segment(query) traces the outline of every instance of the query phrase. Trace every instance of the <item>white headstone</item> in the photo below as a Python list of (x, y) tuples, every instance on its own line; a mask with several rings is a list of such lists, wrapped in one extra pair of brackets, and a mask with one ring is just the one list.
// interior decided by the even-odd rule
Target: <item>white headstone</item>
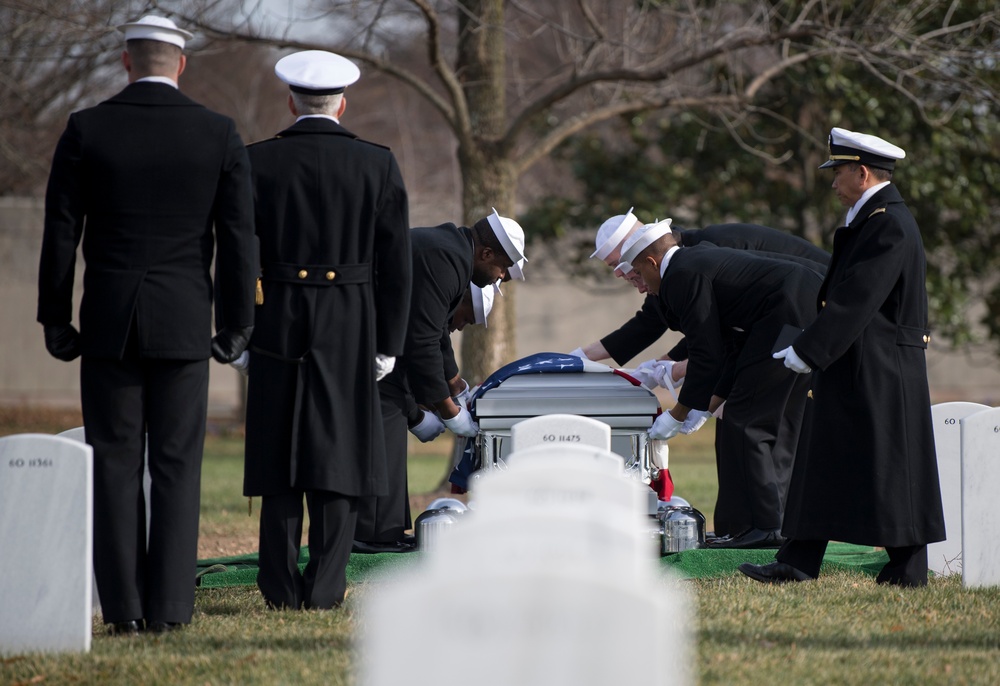
[(541, 445), (548, 446), (562, 444), (592, 446), (611, 451), (611, 428), (608, 424), (586, 416), (567, 414), (550, 414), (537, 416), (518, 422), (511, 427), (512, 447), (515, 451)]
[(515, 464), (522, 467), (526, 461), (536, 462), (551, 459), (562, 460), (568, 457), (588, 461), (606, 470), (611, 475), (624, 476), (624, 462), (622, 457), (606, 448), (582, 445), (552, 444), (543, 444), (523, 449), (518, 449), (509, 454), (506, 459), (506, 465), (511, 466)]
[[(475, 686), (603, 686), (607, 684), (691, 684), (693, 679), (689, 605), (684, 588), (655, 564), (659, 545), (643, 527), (641, 484), (611, 473), (598, 463), (565, 455), (536, 460), (513, 460), (509, 470), (490, 472), (476, 483), (476, 505), (423, 562), (423, 566), (387, 582), (369, 596), (362, 636), (360, 683), (367, 685), (401, 683), (419, 686), (440, 684), (444, 675), (458, 675)], [(587, 450), (574, 445), (563, 450)]]
[(1000, 485), (1000, 408), (991, 408), (968, 416), (961, 421), (962, 499), (962, 571), (963, 585), (967, 587), (1000, 586), (1000, 547), (996, 544), (1000, 536), (1000, 509), (997, 505), (997, 490)]
[(961, 573), (962, 533), (961, 460), (961, 420), (972, 414), (990, 408), (985, 405), (967, 402), (949, 402), (933, 405), (931, 409), (942, 502), (947, 536), (946, 540), (928, 545), (928, 568), (937, 574), (945, 575)]
[(89, 651), (91, 643), (92, 609), (92, 450), (88, 445), (64, 438), (38, 434), (22, 434), (0, 438), (0, 553), (3, 559), (3, 578), (0, 584), (0, 654), (8, 655), (25, 652)]
[[(146, 535), (148, 544), (150, 527), (151, 513), (151, 502), (150, 498), (151, 482), (151, 476), (148, 464), (148, 446), (145, 456), (143, 480), (143, 489), (146, 512)], [(85, 427), (78, 427), (61, 432), (58, 436), (77, 441), (81, 443), (86, 443), (85, 432)], [(92, 592), (93, 604), (93, 611), (96, 615), (101, 609), (100, 600), (95, 578), (93, 584)]]

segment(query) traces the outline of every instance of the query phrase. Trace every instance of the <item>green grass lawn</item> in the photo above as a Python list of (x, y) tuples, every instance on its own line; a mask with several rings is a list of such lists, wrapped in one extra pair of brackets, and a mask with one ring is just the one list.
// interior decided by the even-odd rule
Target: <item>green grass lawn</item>
[[(835, 572), (815, 582), (777, 587), (761, 585), (739, 576), (684, 582), (694, 595), (697, 619), (689, 625), (696, 638), (695, 672), (701, 684), (1000, 684), (1000, 589), (965, 590), (959, 578), (932, 579), (927, 589), (905, 591), (877, 586), (862, 573)], [(344, 607), (334, 612), (267, 612), (255, 587), (197, 590), (194, 624), (172, 635), (109, 638), (95, 620), (92, 653), (80, 655), (29, 655), (0, 657), (0, 684), (354, 684), (352, 640), (360, 623), (364, 596), (379, 591), (376, 583), (355, 584)], [(248, 518), (246, 498), (242, 497), (242, 438), (213, 437), (208, 440), (203, 475), (202, 536), (254, 543), (259, 502)], [(678, 493), (709, 517), (716, 497), (711, 424), (696, 435), (671, 440), (670, 465)], [(451, 442), (440, 439), (429, 446), (415, 446), (408, 469), (412, 494), (434, 489), (444, 477)], [(441, 683), (475, 683), (471, 675), (452, 675), (442, 657)]]

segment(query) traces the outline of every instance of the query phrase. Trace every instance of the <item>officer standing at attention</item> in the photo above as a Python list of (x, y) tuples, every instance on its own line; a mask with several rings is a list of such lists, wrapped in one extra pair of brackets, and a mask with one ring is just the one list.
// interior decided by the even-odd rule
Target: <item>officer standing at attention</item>
[[(244, 494), (261, 496), (259, 587), (268, 607), (328, 609), (340, 605), (346, 593), (346, 573), (361, 499), (387, 493), (389, 481), (378, 385), (403, 351), (411, 291), (411, 262), (407, 196), (397, 161), (388, 149), (359, 139), (339, 123), (346, 106), (344, 90), (361, 76), (351, 61), (330, 52), (310, 50), (289, 55), (276, 62), (275, 74), (291, 88), (287, 103), (296, 123), (271, 139), (249, 146), (261, 259), (261, 284), (256, 328), (250, 344)], [(303, 499), (308, 507), (310, 560), (303, 575), (297, 567), (303, 524)]]
[[(113, 634), (168, 631), (192, 621), (200, 497), (200, 479), (207, 411), (209, 356), (230, 363), (244, 350), (253, 325), (253, 282), (256, 271), (249, 169), (245, 148), (231, 119), (210, 111), (178, 92), (178, 80), (186, 64), (183, 48), (192, 35), (165, 18), (150, 15), (118, 27), (126, 37), (122, 60), (130, 85), (109, 100), (72, 115), (56, 149), (46, 195), (45, 229), (40, 263), (38, 321), (43, 324), (47, 350), (65, 362), (81, 356), (81, 399), (86, 440), (94, 449), (94, 567), (104, 620)], [(82, 237), (86, 265), (79, 332), (71, 325), (75, 254)], [(143, 477), (146, 450), (151, 478), (151, 510), (147, 545)], [(212, 338), (212, 258), (215, 251), (216, 336)]]
[(783, 533), (788, 539), (777, 553), (775, 561), (765, 565), (742, 564), (739, 571), (759, 581), (772, 583), (816, 579), (829, 540), (884, 547), (890, 559), (877, 576), (876, 582), (914, 588), (928, 584), (927, 544), (943, 540), (945, 535), (924, 353), (929, 340), (925, 253), (917, 224), (891, 180), (896, 161), (905, 158), (904, 150), (875, 136), (833, 127), (829, 138), (830, 157), (820, 168), (833, 168), (833, 191), (848, 210), (846, 225), (836, 229), (831, 266), (818, 296), (817, 318), (787, 347), (774, 355), (796, 374), (813, 373), (805, 427), (793, 471)]

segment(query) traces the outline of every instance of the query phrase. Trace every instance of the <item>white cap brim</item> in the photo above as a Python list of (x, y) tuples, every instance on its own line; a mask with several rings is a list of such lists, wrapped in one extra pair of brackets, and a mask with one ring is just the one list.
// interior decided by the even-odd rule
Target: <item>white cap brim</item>
[(622, 261), (631, 265), (640, 253), (660, 238), (671, 233), (670, 225), (672, 220), (668, 218), (651, 225), (646, 225), (642, 227), (628, 239), (623, 247), (622, 257)]
[(136, 21), (120, 25), (116, 28), (125, 34), (125, 40), (151, 40), (168, 43), (183, 49), (187, 41), (194, 38), (193, 34), (176, 26), (171, 20), (153, 15), (148, 15)]
[(321, 50), (308, 50), (294, 53), (281, 58), (275, 65), (275, 74), (284, 82), (294, 89), (323, 92), (340, 92), (346, 87), (356, 82), (360, 77), (360, 69), (351, 61), (337, 54)]
[(482, 288), (470, 283), (470, 288), (472, 295), (472, 300), (475, 319), (475, 323), (486, 327), (488, 316), (492, 309), (495, 289), (490, 287)]
[(521, 248), (517, 247), (514, 241), (509, 234), (502, 218), (494, 208), (492, 208), (492, 214), (488, 216), (488, 222), (495, 235), (502, 246), (509, 259), (515, 264), (521, 261), (528, 262), (523, 252), (523, 247), (524, 237), (523, 230), (516, 221), (509, 219), (507, 221), (511, 222), (520, 234), (519, 238), (522, 244)]
[(616, 247), (624, 241), (629, 231), (639, 219), (633, 214), (634, 206), (628, 210), (621, 222), (608, 239), (591, 254), (589, 258), (594, 258), (605, 259), (613, 252)]

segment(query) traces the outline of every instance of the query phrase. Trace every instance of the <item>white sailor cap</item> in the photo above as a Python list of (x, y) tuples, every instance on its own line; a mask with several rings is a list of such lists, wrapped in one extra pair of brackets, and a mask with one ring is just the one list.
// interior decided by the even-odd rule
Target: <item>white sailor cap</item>
[(319, 50), (308, 50), (294, 53), (281, 58), (275, 65), (275, 74), (295, 92), (313, 95), (329, 95), (342, 93), (347, 86), (356, 82), (360, 77), (360, 70), (355, 64), (346, 58), (331, 52)]
[(854, 162), (868, 166), (889, 170), (893, 170), (896, 160), (905, 158), (905, 152), (900, 148), (874, 135), (853, 132), (842, 128), (834, 127), (831, 131), (829, 139), (830, 156), (828, 160), (818, 168), (828, 168)]
[(605, 221), (598, 230), (595, 243), (596, 251), (591, 254), (590, 258), (596, 257), (603, 260), (609, 256), (614, 250), (626, 237), (638, 220), (633, 213), (634, 206), (624, 215), (616, 215)]
[(496, 290), (492, 287), (480, 288), (474, 284), (470, 284), (475, 321), (476, 324), (487, 326), (487, 319), (492, 309), (494, 299)]
[(515, 220), (500, 216), (493, 207), (493, 213), (488, 218), (488, 222), (495, 235), (507, 254), (514, 264), (527, 262), (524, 252), (525, 240), (523, 229)]
[(672, 220), (669, 218), (655, 223), (643, 225), (630, 236), (626, 240), (622, 247), (622, 261), (630, 267), (626, 269), (619, 265), (625, 273), (632, 271), (632, 263), (640, 253), (661, 237), (671, 233), (670, 225)]
[(125, 34), (125, 40), (153, 40), (175, 45), (183, 49), (187, 40), (193, 39), (194, 35), (188, 31), (178, 28), (174, 22), (170, 19), (153, 15), (147, 15), (138, 20), (120, 25), (116, 28)]
[(515, 280), (524, 281), (525, 279), (523, 271), (523, 266), (526, 260), (523, 258), (513, 264), (507, 271), (510, 276), (511, 280)]

